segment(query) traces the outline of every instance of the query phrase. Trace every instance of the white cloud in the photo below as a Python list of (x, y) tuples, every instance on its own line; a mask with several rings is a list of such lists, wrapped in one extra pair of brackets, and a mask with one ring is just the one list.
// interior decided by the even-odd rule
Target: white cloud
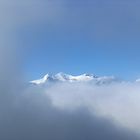
[[(140, 119), (139, 102), (140, 94), (139, 96), (140, 89), (138, 83), (128, 83), (104, 86), (95, 86), (84, 84), (62, 84), (51, 87), (48, 90), (34, 87), (28, 88), (25, 84), (21, 85), (20, 81), (24, 81), (21, 77), (23, 76), (21, 72), (22, 70), (22, 64), (18, 63), (23, 52), (18, 44), (18, 38), (15, 33), (19, 26), (26, 24), (37, 23), (41, 21), (55, 21), (64, 14), (63, 10), (69, 12), (63, 17), (69, 17), (70, 10), (62, 9), (61, 2), (58, 5), (57, 2), (32, 0), (26, 1), (19, 1), (1, 0), (0, 3), (0, 45), (0, 125), (0, 140), (42, 140), (46, 139), (51, 140), (100, 140), (109, 140), (138, 140), (140, 135)], [(74, 17), (72, 13), (69, 21), (77, 18), (80, 12), (75, 11), (78, 15)], [(79, 24), (84, 18), (78, 21)], [(138, 136), (134, 133), (138, 133)]]
[[(37, 139), (46, 140), (46, 139), (53, 140), (59, 140), (57, 139), (66, 140), (94, 140), (106, 140), (110, 139), (117, 140), (139, 140), (140, 135), (139, 132), (139, 91), (140, 89), (138, 84), (128, 83), (113, 85), (99, 86), (84, 84), (73, 83), (71, 84), (60, 84), (49, 87), (48, 89), (39, 87), (29, 87), (23, 84), (22, 87), (20, 83), (21, 80), (18, 76), (17, 72), (18, 72), (20, 66), (14, 59), (15, 54), (20, 51), (14, 49), (11, 45), (11, 49), (13, 49), (13, 53), (9, 53), (9, 47), (0, 48), (1, 52), (3, 51), (4, 55), (0, 59), (3, 63), (0, 64), (0, 67), (4, 69), (0, 74), (0, 139), (5, 140), (32, 140), (30, 139), (39, 140)], [(10, 59), (14, 61), (6, 61), (10, 58)], [(18, 82), (16, 79), (18, 78)]]
[(110, 119), (114, 120), (114, 123), (133, 130), (134, 132), (138, 132), (140, 135), (140, 113), (139, 109), (140, 103), (139, 104), (140, 94), (140, 89), (139, 84), (135, 83), (128, 83), (126, 82), (122, 83), (118, 83), (114, 84), (97, 86), (98, 85), (80, 84), (59, 84), (45, 91), (50, 98), (51, 99), (54, 106), (63, 110), (74, 110), (80, 107), (86, 107), (91, 113)]

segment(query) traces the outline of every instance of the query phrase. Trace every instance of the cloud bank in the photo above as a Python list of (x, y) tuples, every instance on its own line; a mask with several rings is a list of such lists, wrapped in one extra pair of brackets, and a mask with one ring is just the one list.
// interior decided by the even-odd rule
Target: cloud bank
[(81, 107), (86, 107), (91, 114), (95, 114), (98, 116), (104, 117), (113, 121), (114, 123), (138, 132), (139, 134), (140, 130), (140, 123), (139, 117), (140, 119), (139, 106), (139, 101), (140, 97), (139, 92), (140, 92), (139, 83), (121, 82), (123, 83), (118, 83), (106, 85), (101, 85), (101, 86), (89, 84), (83, 83), (85, 84), (75, 84), (77, 83), (71, 84), (59, 84), (53, 87), (48, 90), (46, 90), (46, 93), (52, 100), (53, 105), (62, 110), (68, 110), (72, 111), (77, 109)]
[[(30, 87), (24, 83), (24, 76), (22, 72), (22, 53), (22, 49), (19, 44), (16, 30), (26, 24), (36, 23), (40, 23), (40, 21), (54, 21), (59, 14), (59, 19), (63, 18), (60, 23), (65, 23), (65, 18), (73, 22), (69, 22), (71, 27), (79, 28), (81, 29), (84, 25), (88, 25), (94, 21), (98, 31), (103, 28), (103, 24), (97, 24), (101, 21), (107, 21), (106, 26), (108, 30), (103, 32), (105, 33), (112, 29), (116, 30), (116, 21), (121, 21), (119, 15), (110, 15), (111, 12), (107, 11), (106, 12), (108, 19), (100, 19), (97, 15), (93, 16), (97, 19), (90, 22), (84, 18), (78, 19), (78, 23), (84, 23), (76, 26), (74, 25), (76, 17), (72, 14), (76, 13), (78, 18), (80, 16), (78, 9), (74, 8), (74, 13), (71, 13), (69, 9), (64, 8), (63, 12), (61, 4), (51, 4), (48, 0), (47, 9), (44, 5), (44, 0), (41, 5), (37, 6), (38, 1), (15, 1), (9, 2), (9, 0), (0, 0), (0, 21), (1, 19), (0, 28), (1, 29), (0, 36), (0, 139), (3, 140), (73, 140), (123, 140), (140, 140), (140, 114), (139, 107), (140, 89), (138, 83), (120, 83), (115, 85), (99, 86), (84, 84), (60, 84), (52, 86), (48, 88), (36, 87)], [(83, 17), (87, 17), (87, 15), (98, 12), (94, 11), (100, 11), (100, 7), (91, 12), (86, 10)], [(134, 10), (132, 6), (129, 11), (129, 5), (127, 11), (128, 12), (123, 11), (123, 16)], [(110, 22), (110, 16), (117, 17)], [(139, 28), (135, 27), (131, 28), (134, 29), (130, 33)], [(66, 9), (66, 15), (62, 15)], [(139, 16), (138, 19), (135, 23), (139, 23)], [(62, 2), (63, 6), (68, 4)], [(98, 15), (103, 15), (103, 11)], [(136, 8), (136, 14), (139, 9)], [(129, 23), (127, 28), (131, 27)], [(110, 23), (112, 25), (110, 30)], [(36, 15), (36, 9), (38, 12)], [(131, 14), (135, 16), (135, 13)], [(82, 22), (83, 20), (88, 22)]]
[[(68, 83), (56, 84), (50, 87), (43, 87), (31, 86), (25, 85), (21, 83), (21, 78), (15, 81), (15, 77), (17, 77), (17, 73), (14, 71), (18, 71), (20, 66), (14, 59), (14, 55), (19, 51), (13, 48), (13, 53), (8, 54), (9, 47), (1, 48), (5, 54), (0, 60), (6, 63), (1, 63), (1, 68), (6, 71), (1, 72), (0, 81), (0, 124), (0, 139), (5, 140), (47, 140), (45, 139), (54, 140), (94, 140), (103, 140), (101, 139), (110, 140), (138, 140), (140, 137), (139, 122), (139, 93), (140, 89), (138, 84), (132, 83), (122, 83), (109, 85), (99, 86), (94, 85), (90, 84), (74, 83)], [(11, 70), (11, 65), (14, 65), (14, 70)], [(7, 73), (11, 74), (10, 79)], [(11, 61), (6, 61), (9, 57)], [(5, 82), (2, 81), (6, 78)]]

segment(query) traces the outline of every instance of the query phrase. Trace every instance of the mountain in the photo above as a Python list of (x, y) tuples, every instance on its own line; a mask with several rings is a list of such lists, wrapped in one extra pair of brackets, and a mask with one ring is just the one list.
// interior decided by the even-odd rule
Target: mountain
[(106, 84), (118, 81), (118, 79), (113, 76), (108, 76), (98, 77), (92, 74), (84, 74), (76, 76), (70, 75), (63, 73), (58, 73), (54, 75), (46, 74), (43, 78), (36, 80), (30, 81), (31, 84), (38, 85), (42, 85), (52, 82), (50, 83), (55, 82), (71, 82), (69, 83), (78, 82), (93, 82), (97, 84)]

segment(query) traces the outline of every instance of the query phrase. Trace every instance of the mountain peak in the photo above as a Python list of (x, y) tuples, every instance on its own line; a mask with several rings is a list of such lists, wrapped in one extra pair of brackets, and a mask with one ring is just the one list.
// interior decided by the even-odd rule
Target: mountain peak
[(112, 83), (110, 82), (118, 81), (118, 79), (116, 79), (116, 78), (112, 76), (108, 76), (98, 77), (92, 74), (85, 73), (81, 75), (75, 76), (66, 74), (62, 72), (61, 72), (59, 73), (58, 73), (54, 75), (46, 74), (43, 78), (36, 80), (30, 81), (31, 84), (39, 85), (46, 84), (50, 82), (91, 82), (91, 81), (97, 84)]

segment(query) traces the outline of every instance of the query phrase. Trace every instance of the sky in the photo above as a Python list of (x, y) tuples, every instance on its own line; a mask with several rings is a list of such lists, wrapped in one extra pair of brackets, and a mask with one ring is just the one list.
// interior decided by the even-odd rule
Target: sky
[(140, 35), (140, 18), (139, 11), (140, 2), (137, 0), (109, 0), (105, 1), (101, 0), (63, 0), (51, 1), (47, 0), (35, 1), (30, 0), (29, 2), (27, 1), (20, 3), (15, 2), (14, 6), (16, 10), (15, 18), (19, 23), (15, 31), (21, 46), (26, 49), (26, 58), (24, 61), (25, 66), (24, 66), (28, 79), (35, 79), (40, 77), (47, 73), (53, 73), (62, 72), (75, 75), (85, 73), (92, 73), (99, 76), (108, 75), (112, 75), (126, 79), (130, 79), (132, 80), (140, 77), (140, 54), (139, 56), (140, 49), (139, 45), (140, 45), (139, 39)]
[(70, 74), (94, 73), (97, 75), (112, 75), (126, 79), (132, 80), (140, 76), (139, 72), (140, 66), (139, 46), (140, 20), (140, 2), (137, 0), (97, 0), (31, 0), (0, 0), (0, 125), (0, 139), (3, 140), (83, 140), (140, 140), (140, 112), (139, 108), (140, 104), (140, 82), (119, 81), (107, 84), (103, 83), (100, 85), (94, 83), (82, 82), (76, 82), (72, 83), (68, 82), (45, 84), (47, 85), (37, 86), (29, 84), (29, 80), (39, 78), (47, 73), (56, 73), (61, 71)]

